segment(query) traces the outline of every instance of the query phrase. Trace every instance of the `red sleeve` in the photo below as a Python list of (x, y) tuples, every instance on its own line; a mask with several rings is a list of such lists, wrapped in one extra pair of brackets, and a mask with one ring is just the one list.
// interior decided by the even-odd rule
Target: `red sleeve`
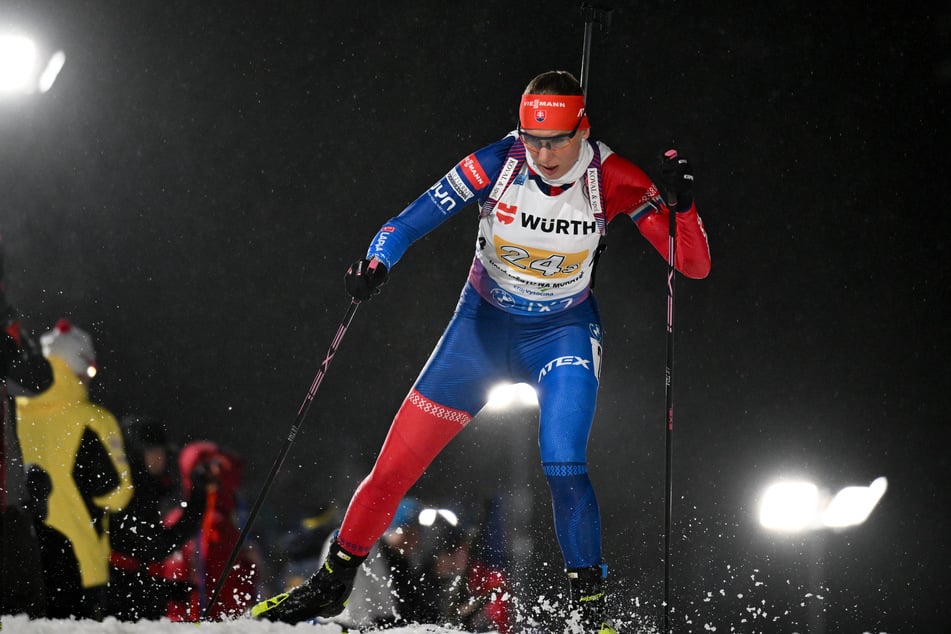
[[(611, 154), (602, 163), (602, 175), (606, 216), (607, 223), (620, 214), (626, 214), (633, 220), (641, 233), (666, 260), (669, 232), (669, 210), (652, 181), (638, 166), (616, 154)], [(690, 210), (676, 213), (676, 236), (675, 265), (677, 270), (687, 277), (699, 279), (708, 276), (711, 266), (711, 259), (706, 232), (695, 205), (691, 205)]]

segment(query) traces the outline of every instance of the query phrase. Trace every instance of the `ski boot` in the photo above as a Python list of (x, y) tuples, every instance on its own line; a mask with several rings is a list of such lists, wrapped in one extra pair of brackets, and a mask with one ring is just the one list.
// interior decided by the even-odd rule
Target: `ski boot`
[(606, 563), (594, 566), (568, 570), (569, 587), (572, 609), (569, 625), (580, 626), (581, 630), (569, 630), (582, 632), (586, 634), (618, 634), (613, 625), (605, 616), (605, 607), (606, 601), (605, 582), (607, 571)]
[(251, 608), (250, 615), (255, 618), (292, 623), (300, 622), (317, 617), (332, 617), (342, 612), (353, 587), (356, 574), (366, 556), (357, 556), (346, 552), (335, 541), (331, 546), (328, 554), (322, 566), (309, 580), (287, 592), (279, 594), (255, 605)]

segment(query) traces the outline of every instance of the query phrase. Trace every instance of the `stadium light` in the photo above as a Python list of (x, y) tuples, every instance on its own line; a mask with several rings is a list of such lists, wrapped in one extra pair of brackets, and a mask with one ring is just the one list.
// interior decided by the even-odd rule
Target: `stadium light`
[(452, 511), (448, 509), (425, 508), (420, 511), (418, 518), (418, 523), (424, 526), (432, 526), (438, 517), (442, 517), (447, 522), (454, 527), (458, 525), (458, 516)]
[(44, 93), (50, 90), (65, 63), (65, 55), (61, 50), (51, 54), (41, 69), (39, 65), (41, 54), (35, 42), (30, 38), (21, 34), (7, 33), (0, 35), (0, 95), (31, 94), (38, 91)]
[(887, 483), (886, 477), (879, 477), (867, 486), (851, 486), (843, 488), (832, 498), (827, 491), (808, 481), (783, 480), (770, 485), (763, 491), (759, 508), (759, 521), (764, 528), (778, 532), (791, 533), (829, 528), (839, 529), (859, 525), (865, 522), (886, 491)]
[(16, 35), (0, 35), (0, 91), (7, 92), (26, 92), (31, 77), (34, 73), (36, 50), (34, 43), (27, 37)]
[(523, 383), (515, 384), (501, 384), (492, 388), (489, 393), (486, 407), (496, 411), (510, 408), (514, 406), (525, 407), (532, 407), (538, 404), (536, 391), (530, 385)]
[(822, 514), (822, 522), (824, 526), (832, 528), (840, 528), (862, 524), (869, 516), (887, 489), (887, 480), (883, 477), (878, 477), (868, 487), (856, 486), (845, 487), (834, 497)]
[(763, 527), (780, 532), (798, 532), (812, 528), (815, 524), (820, 502), (820, 491), (814, 483), (805, 481), (780, 481), (767, 487), (761, 498), (759, 520)]

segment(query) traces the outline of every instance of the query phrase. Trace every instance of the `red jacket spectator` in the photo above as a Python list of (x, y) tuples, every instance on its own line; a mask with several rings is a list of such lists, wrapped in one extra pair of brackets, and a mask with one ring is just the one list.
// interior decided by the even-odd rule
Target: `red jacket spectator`
[[(186, 445), (180, 453), (179, 462), (184, 487), (187, 491), (199, 471), (218, 484), (208, 492), (205, 515), (199, 533), (165, 561), (165, 574), (171, 579), (190, 583), (194, 588), (187, 601), (170, 601), (167, 617), (174, 621), (198, 621), (216, 587), (239, 535), (238, 494), (242, 473), (242, 461), (237, 455), (209, 441), (198, 441)], [(237, 558), (217, 599), (207, 615), (209, 619), (218, 620), (244, 614), (256, 597), (256, 566), (252, 561), (250, 547), (246, 546)], [(178, 508), (167, 516), (167, 523), (174, 524), (182, 512)]]

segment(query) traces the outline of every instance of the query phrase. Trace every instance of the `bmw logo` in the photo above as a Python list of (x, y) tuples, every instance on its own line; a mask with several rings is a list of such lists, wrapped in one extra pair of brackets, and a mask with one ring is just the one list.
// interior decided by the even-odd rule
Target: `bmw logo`
[(491, 289), (491, 294), (493, 298), (500, 306), (507, 307), (511, 307), (515, 305), (515, 301), (513, 297), (504, 290), (499, 288)]
[(593, 323), (589, 323), (589, 332), (592, 338), (599, 341), (601, 340), (601, 335), (602, 333), (600, 325)]

